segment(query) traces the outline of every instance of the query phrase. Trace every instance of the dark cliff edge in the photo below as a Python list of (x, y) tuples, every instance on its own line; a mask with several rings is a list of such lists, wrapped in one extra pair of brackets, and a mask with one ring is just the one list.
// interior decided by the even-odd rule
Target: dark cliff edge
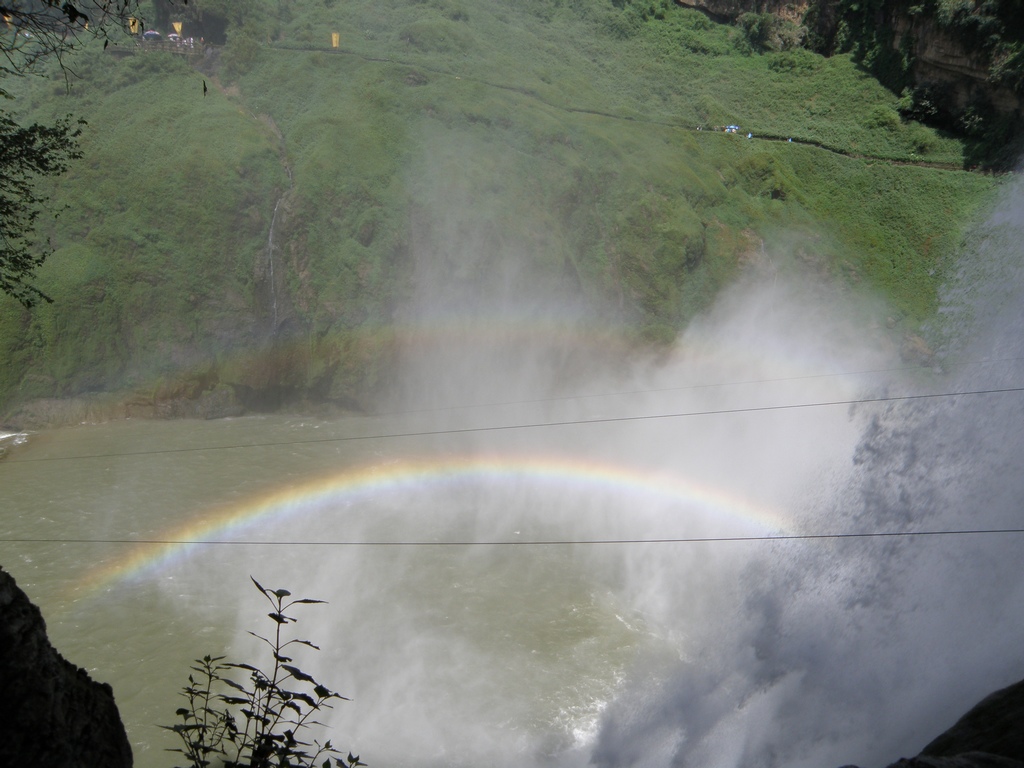
[(1024, 679), (1016, 683), (991, 694), (973, 707), (950, 728), (932, 741), (914, 758), (902, 758), (887, 768), (1024, 768)]
[(1024, 680), (990, 694), (967, 713), (952, 727), (927, 745), (919, 755), (919, 759), (951, 758), (968, 754), (979, 755), (985, 754), (1011, 761), (1015, 765), (1024, 765)]
[(41, 612), (17, 585), (12, 577), (0, 568), (0, 730), (0, 766), (44, 766), (48, 768), (127, 768), (134, 764), (131, 749), (110, 685), (94, 682), (84, 670), (65, 660), (50, 644)]
[(825, 55), (847, 52), (878, 80), (901, 97), (900, 110), (904, 117), (941, 128), (964, 138), (968, 146), (968, 167), (1004, 171), (1015, 167), (1024, 145), (1024, 18), (1012, 3), (998, 0), (987, 3), (963, 3), (946, 7), (909, 0), (675, 0), (678, 5), (700, 10), (718, 22), (735, 23), (745, 14), (771, 14), (803, 27), (803, 45)]

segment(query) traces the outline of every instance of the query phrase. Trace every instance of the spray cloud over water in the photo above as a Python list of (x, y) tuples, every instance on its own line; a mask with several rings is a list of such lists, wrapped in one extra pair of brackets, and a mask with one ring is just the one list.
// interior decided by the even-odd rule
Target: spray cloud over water
[[(750, 275), (681, 336), (672, 355), (655, 361), (621, 357), (618, 367), (590, 343), (594, 321), (583, 304), (533, 276), (529, 252), (474, 221), (472, 205), (447, 219), (427, 211), (420, 222), (417, 287), (404, 322), (423, 333), (407, 350), (402, 395), (412, 424), (459, 429), (559, 421), (559, 427), (462, 432), (382, 446), (375, 460), (396, 465), (426, 456), (449, 468), (430, 483), (406, 485), (357, 504), (340, 499), (330, 518), (307, 516), (307, 536), (381, 541), (490, 542), (655, 539), (1020, 527), (1024, 481), (1020, 394), (779, 409), (775, 406), (847, 401), (871, 396), (1012, 386), (1021, 379), (1021, 275), (1000, 243), (1019, 242), (1024, 195), (1013, 189), (948, 302), (975, 310), (947, 341), (946, 373), (908, 372), (881, 338), (856, 323), (833, 291), (762, 272)], [(977, 698), (1024, 675), (1019, 653), (1024, 603), (1013, 535), (800, 541), (360, 548), (316, 565), (301, 589), (331, 602), (330, 611), (306, 617), (305, 634), (325, 646), (314, 673), (355, 700), (335, 711), (331, 724), (373, 763), (400, 765), (800, 766), (882, 765), (919, 749)], [(999, 306), (974, 261), (1001, 269)], [(257, 576), (265, 583), (289, 584), (289, 567)], [(490, 471), (459, 471), (486, 460)], [(975, 363), (1016, 358), (998, 367)]]

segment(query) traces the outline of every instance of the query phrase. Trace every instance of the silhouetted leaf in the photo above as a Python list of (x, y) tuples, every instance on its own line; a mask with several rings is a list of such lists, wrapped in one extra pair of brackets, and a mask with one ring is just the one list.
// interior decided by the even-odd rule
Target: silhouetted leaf
[(293, 666), (283, 664), (281, 668), (286, 671), (293, 677), (298, 680), (309, 682), (316, 683), (315, 679), (312, 676)]
[(315, 700), (310, 696), (308, 694), (295, 692), (296, 693), (292, 693), (293, 698), (301, 701), (306, 704), (312, 708), (317, 708), (317, 704)]

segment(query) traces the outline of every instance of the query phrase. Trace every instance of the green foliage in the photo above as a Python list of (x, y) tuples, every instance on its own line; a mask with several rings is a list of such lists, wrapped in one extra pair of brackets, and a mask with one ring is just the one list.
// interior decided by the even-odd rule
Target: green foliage
[(878, 105), (871, 110), (866, 119), (866, 125), (870, 128), (879, 128), (891, 131), (897, 130), (900, 126), (900, 116), (895, 110), (888, 106)]
[[(83, 120), (76, 125), (70, 116), (56, 120), (51, 126), (34, 123), (24, 127), (7, 111), (0, 111), (0, 292), (13, 297), (28, 309), (41, 300), (51, 300), (43, 291), (28, 282), (47, 256), (49, 251), (39, 249), (34, 240), (37, 218), (48, 199), (36, 191), (38, 178), (55, 176), (64, 172), (71, 161), (81, 156), (78, 145)], [(57, 67), (66, 80), (68, 73), (66, 59), (85, 40), (101, 38), (105, 49), (113, 34), (120, 31), (137, 6), (135, 0), (41, 0), (31, 3), (0, 3), (4, 23), (0, 36), (0, 99), (12, 99), (6, 79), (38, 73), (49, 64)]]
[(472, 36), (456, 23), (445, 19), (430, 19), (416, 22), (405, 27), (401, 32), (400, 39), (422, 53), (453, 54), (465, 53), (473, 44)]
[[(854, 58), (894, 91), (904, 93), (900, 108), (904, 115), (966, 136), (968, 164), (1006, 169), (1015, 161), (1014, 143), (1024, 128), (1019, 119), (1009, 121), (996, 116), (992, 104), (976, 100), (967, 106), (957, 102), (949, 89), (932, 83), (912, 84), (916, 28), (931, 28), (959, 43), (963, 50), (988, 69), (988, 82), (1024, 96), (1024, 30), (1020, 3), (1013, 0), (932, 0), (916, 4), (906, 0), (840, 0), (838, 10), (842, 20), (833, 48), (852, 52)], [(903, 12), (919, 21), (902, 36), (900, 48), (894, 48), (894, 32), (891, 24), (879, 24), (878, 20)]]
[(620, 10), (612, 10), (606, 11), (601, 20), (601, 28), (608, 37), (618, 40), (624, 40), (634, 37), (641, 31), (644, 20), (643, 15), (628, 5)]
[[(253, 583), (273, 607), (268, 615), (275, 627), (271, 638), (251, 633), (270, 649), (270, 663), (265, 669), (248, 663), (224, 662), (224, 656), (207, 656), (197, 661), (182, 693), (188, 704), (176, 710), (180, 723), (163, 727), (179, 736), (183, 746), (170, 750), (183, 755), (189, 768), (204, 768), (217, 760), (226, 768), (304, 768), (323, 767), (355, 768), (366, 765), (350, 752), (344, 759), (330, 741), (309, 743), (301, 740), (308, 729), (318, 724), (314, 719), (336, 700), (348, 700), (324, 686), (293, 663), (291, 646), (319, 649), (308, 640), (284, 637), (283, 629), (298, 620), (285, 613), (294, 605), (323, 603), (309, 598), (290, 599), (291, 593), (284, 589), (268, 590), (252, 578)], [(239, 682), (225, 676), (233, 671), (245, 673), (247, 682)]]
[(52, 301), (47, 295), (29, 282), (49, 252), (37, 250), (33, 237), (38, 216), (48, 199), (38, 193), (34, 183), (38, 177), (55, 176), (66, 171), (70, 162), (81, 157), (78, 140), (81, 134), (83, 121), (76, 123), (69, 117), (61, 119), (51, 126), (37, 124), (21, 127), (7, 115), (0, 111), (0, 292), (13, 297), (29, 309), (39, 300)]
[(822, 59), (810, 51), (802, 48), (797, 48), (779, 53), (770, 59), (768, 66), (771, 71), (778, 73), (782, 73), (794, 76), (809, 75), (819, 70), (822, 65)]
[(806, 33), (805, 29), (791, 21), (772, 13), (748, 13), (740, 14), (737, 20), (738, 26), (743, 30), (746, 43), (754, 51), (760, 52), (771, 51), (787, 51), (799, 48), (802, 44)]
[[(394, 316), (414, 285), (416, 259), (430, 258), (454, 280), (481, 287), (512, 262), (634, 337), (665, 344), (739, 271), (751, 250), (783, 231), (807, 232), (822, 270), (860, 290), (880, 292), (915, 323), (928, 316), (940, 278), (939, 254), (996, 181), (960, 172), (970, 146), (926, 127), (846, 53), (826, 58), (803, 49), (742, 53), (743, 30), (670, 3), (497, 0), (491, 3), (348, 0), (343, 3), (290, 3), (273, 36), (248, 34), (252, 56), (203, 60), (198, 75), (185, 57), (149, 52), (118, 58), (97, 50), (78, 59), (84, 77), (67, 92), (61, 81), (24, 83), (17, 94), (26, 115), (43, 122), (72, 110), (88, 119), (80, 160), (49, 191), (65, 213), (39, 230), (55, 251), (39, 272), (38, 285), (57, 300), (25, 317), (14, 301), (0, 312), (0, 402), (129, 386), (151, 391), (151, 382), (210, 370), (209, 386), (243, 391), (274, 383), (295, 395), (361, 405), (387, 380), (395, 351)], [(247, 35), (245, 13), (231, 25), (228, 49)], [(948, 168), (926, 172), (886, 164), (921, 160)], [(273, 221), (275, 284), (269, 280), (268, 238)], [(628, 25), (628, 35), (608, 34), (613, 16)], [(254, 1), (253, 13), (266, 18), (271, 5)], [(330, 51), (330, 32), (341, 34), (341, 50)], [(723, 134), (726, 124), (740, 124), (742, 134)]]
[(256, 63), (263, 47), (263, 42), (260, 38), (261, 30), (256, 24), (246, 23), (240, 26), (232, 28), (228, 34), (228, 40), (222, 54), (222, 73), (225, 78), (230, 81), (236, 80), (241, 76), (251, 70)]

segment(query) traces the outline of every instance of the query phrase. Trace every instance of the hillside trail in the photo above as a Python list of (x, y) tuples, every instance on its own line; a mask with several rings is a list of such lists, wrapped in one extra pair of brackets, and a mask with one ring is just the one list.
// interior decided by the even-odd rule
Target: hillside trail
[(961, 164), (931, 161), (919, 158), (896, 158), (855, 152), (811, 138), (760, 132), (751, 126), (735, 133), (727, 131), (728, 126), (689, 125), (670, 120), (662, 120), (640, 116), (617, 114), (605, 111), (571, 106), (551, 101), (536, 91), (528, 88), (506, 84), (464, 74), (457, 75), (444, 69), (416, 64), (391, 57), (379, 57), (366, 55), (350, 49), (327, 49), (312, 46), (272, 45), (277, 50), (297, 50), (351, 56), (369, 62), (389, 63), (442, 76), (516, 93), (534, 99), (548, 107), (568, 113), (584, 114), (647, 125), (657, 125), (687, 132), (747, 139), (755, 141), (767, 141), (789, 143), (812, 147), (851, 159), (874, 161), (896, 166), (910, 166), (993, 175), (1002, 175), (1011, 171), (1000, 172), (975, 167), (965, 168)]

